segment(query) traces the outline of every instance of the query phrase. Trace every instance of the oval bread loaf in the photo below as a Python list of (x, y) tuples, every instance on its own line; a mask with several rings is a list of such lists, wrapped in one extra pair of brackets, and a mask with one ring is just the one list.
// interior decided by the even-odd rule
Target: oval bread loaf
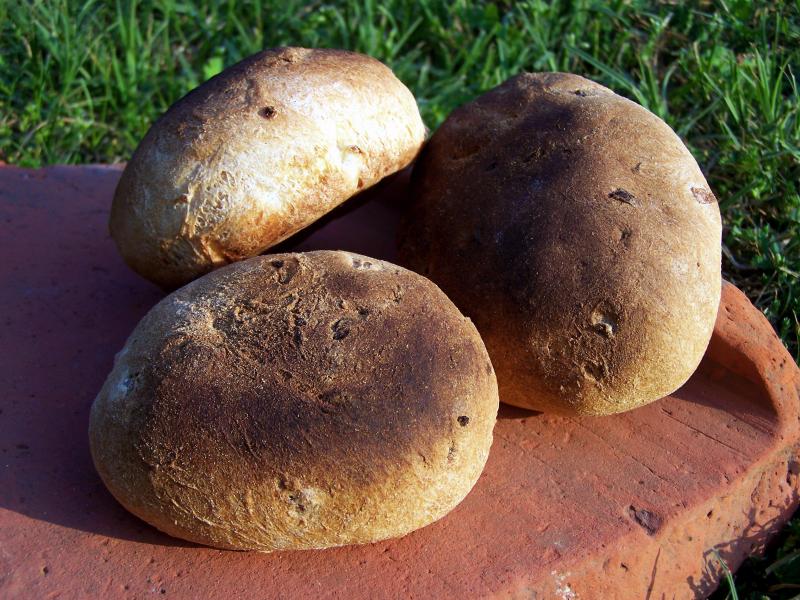
[(119, 180), (111, 211), (110, 230), (124, 259), (136, 272), (167, 288), (177, 287), (212, 269), (260, 253), (302, 229), (350, 197), (410, 163), (424, 141), (425, 131), (414, 97), (386, 66), (371, 57), (341, 50), (280, 48), (253, 55), (214, 77), (173, 105), (148, 131)]
[(401, 230), (401, 263), (431, 278), (476, 325), (485, 342), (497, 372), (501, 401), (532, 409), (600, 415), (630, 410), (673, 392), (687, 380), (701, 360), (713, 330), (721, 289), (720, 260), (721, 223), (717, 202), (697, 164), (676, 134), (661, 120), (638, 105), (580, 76), (553, 73), (519, 75), (454, 112), (433, 136), (417, 163), (412, 177), (414, 200)]
[(498, 405), (496, 378), (478, 332), (433, 283), (396, 265), (344, 252), (322, 251), (256, 257), (214, 272), (169, 295), (146, 315), (126, 342), (92, 408), (89, 434), (94, 462), (109, 491), (131, 512), (170, 535), (221, 548), (258, 550), (305, 549), (365, 543), (403, 535), (441, 518), (461, 501), (476, 482), (488, 456)]

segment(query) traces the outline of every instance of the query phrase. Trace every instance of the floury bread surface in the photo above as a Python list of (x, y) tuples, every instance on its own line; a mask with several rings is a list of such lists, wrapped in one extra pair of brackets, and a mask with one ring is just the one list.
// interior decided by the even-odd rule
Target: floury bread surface
[(401, 234), (401, 263), (431, 278), (476, 325), (484, 340), (497, 373), (501, 401), (523, 407), (566, 413), (609, 414), (632, 409), (660, 398), (680, 387), (696, 369), (711, 337), (720, 298), (720, 215), (716, 200), (694, 158), (667, 124), (640, 106), (591, 81), (575, 75), (550, 73), (519, 75), (452, 113), (431, 138), (413, 172), (414, 201)]
[(110, 221), (111, 233), (126, 262), (139, 273), (166, 288), (175, 288), (217, 267), (258, 254), (300, 230), (352, 196), (412, 162), (426, 134), (414, 97), (383, 63), (367, 56), (342, 50), (279, 48), (251, 56), (198, 87), (171, 107), (148, 132), (125, 169), (115, 194)]
[(488, 456), (498, 405), (496, 381), (486, 350), (473, 326), (431, 281), (395, 265), (346, 252), (323, 251), (257, 257), (220, 269), (176, 291), (153, 308), (129, 337), (91, 410), (90, 437), (92, 456), (103, 481), (118, 500), (133, 513), (170, 535), (221, 548), (261, 550), (306, 549), (365, 543), (403, 535), (443, 517), (462, 500), (477, 481)]

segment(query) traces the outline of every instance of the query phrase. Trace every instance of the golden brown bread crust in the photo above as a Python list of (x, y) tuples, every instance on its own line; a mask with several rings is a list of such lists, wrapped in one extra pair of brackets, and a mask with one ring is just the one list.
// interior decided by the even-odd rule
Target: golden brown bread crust
[(154, 307), (132, 333), (91, 410), (90, 445), (97, 470), (114, 496), (133, 513), (170, 535), (222, 548), (263, 550), (318, 548), (369, 542), (403, 535), (443, 517), (468, 493), (480, 474), (488, 455), (498, 404), (496, 381), (486, 350), (472, 323), (429, 280), (392, 264), (344, 252), (323, 251), (258, 257), (218, 270), (178, 290)]
[(554, 73), (520, 75), (453, 112), (432, 138), (416, 163), (413, 178), (414, 200), (401, 230), (401, 263), (431, 278), (478, 327), (497, 371), (501, 401), (523, 407), (571, 413), (610, 414), (634, 408), (664, 396), (683, 384), (699, 364), (711, 335), (720, 296), (720, 215), (715, 199), (691, 154), (668, 126), (645, 109), (580, 76)]
[(300, 230), (353, 195), (412, 162), (424, 139), (425, 131), (413, 96), (385, 65), (367, 56), (342, 50), (282, 48), (260, 52), (225, 70), (178, 101), (148, 131), (121, 177), (112, 206), (110, 229), (121, 253), (133, 270), (165, 287), (173, 288), (217, 267), (258, 254)]

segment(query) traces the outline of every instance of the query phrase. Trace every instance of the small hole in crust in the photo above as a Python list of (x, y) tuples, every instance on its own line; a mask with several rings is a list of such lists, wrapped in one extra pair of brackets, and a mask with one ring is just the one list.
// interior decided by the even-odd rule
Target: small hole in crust
[(618, 327), (618, 322), (616, 316), (606, 311), (594, 310), (591, 316), (592, 329), (600, 335), (606, 338), (613, 338), (617, 331)]
[(374, 270), (379, 271), (383, 269), (380, 264), (365, 260), (361, 260), (360, 258), (356, 257), (351, 257), (351, 262), (354, 269), (365, 270)]
[(610, 193), (609, 192), (608, 197), (631, 206), (637, 206), (638, 202), (634, 194), (622, 188), (618, 188)]
[(596, 382), (600, 382), (607, 377), (608, 373), (607, 364), (588, 361), (582, 365), (582, 370), (583, 374), (586, 379)]
[(270, 265), (275, 269), (278, 283), (283, 284), (289, 283), (296, 275), (299, 269), (299, 264), (297, 259), (291, 258), (285, 261), (278, 259), (270, 261)]
[(277, 112), (275, 108), (271, 106), (265, 106), (258, 111), (258, 115), (263, 118), (268, 120), (272, 119), (276, 116)]
[(349, 335), (350, 331), (350, 322), (347, 318), (343, 318), (336, 321), (331, 327), (333, 333), (332, 335), (333, 339), (338, 341), (343, 339)]
[(463, 427), (467, 426), (470, 420), (468, 416), (462, 415), (457, 418), (457, 420), (460, 426)]

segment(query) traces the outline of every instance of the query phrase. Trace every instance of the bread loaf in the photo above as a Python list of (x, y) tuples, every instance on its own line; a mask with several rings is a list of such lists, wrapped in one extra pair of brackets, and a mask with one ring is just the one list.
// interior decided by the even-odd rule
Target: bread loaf
[(303, 228), (350, 197), (412, 162), (424, 139), (425, 131), (413, 96), (383, 63), (367, 56), (342, 50), (283, 48), (261, 52), (225, 70), (178, 101), (149, 130), (122, 174), (113, 203), (109, 228), (125, 261), (138, 273), (167, 288), (175, 288), (212, 269), (260, 253)]
[(443, 517), (464, 498), (479, 477), (489, 452), (498, 403), (495, 375), (478, 332), (433, 283), (416, 274), (386, 262), (344, 252), (322, 251), (257, 257), (220, 269), (176, 291), (151, 310), (131, 334), (93, 405), (89, 430), (93, 460), (106, 486), (129, 511), (170, 535), (220, 548), (261, 550), (305, 549), (364, 543), (403, 535)]
[(522, 74), (453, 112), (432, 138), (413, 170), (413, 202), (401, 231), (401, 263), (431, 278), (477, 326), (496, 367), (501, 401), (523, 407), (559, 412), (604, 415), (632, 409), (671, 393), (688, 379), (700, 362), (712, 333), (720, 296), (720, 215), (716, 200), (693, 157), (675, 133), (664, 122), (640, 106), (591, 81), (573, 74)]

